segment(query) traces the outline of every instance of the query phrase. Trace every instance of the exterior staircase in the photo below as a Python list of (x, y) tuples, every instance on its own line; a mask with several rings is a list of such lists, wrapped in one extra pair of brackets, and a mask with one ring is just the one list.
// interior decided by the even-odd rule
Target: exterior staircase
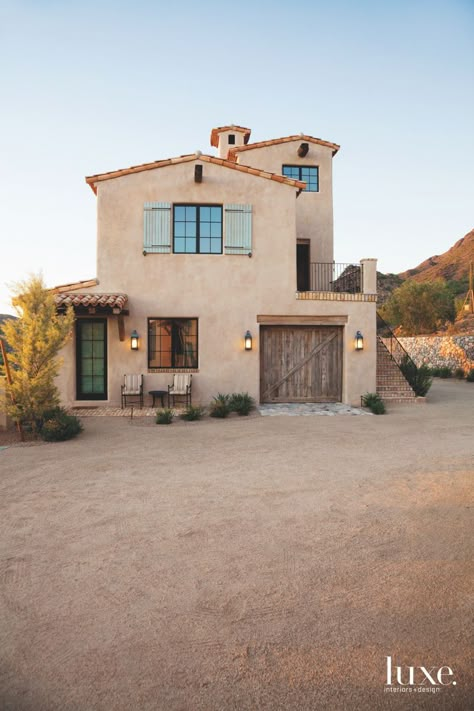
[(414, 391), (409, 384), (386, 346), (382, 337), (378, 336), (377, 341), (376, 391), (386, 403), (416, 403), (417, 401)]

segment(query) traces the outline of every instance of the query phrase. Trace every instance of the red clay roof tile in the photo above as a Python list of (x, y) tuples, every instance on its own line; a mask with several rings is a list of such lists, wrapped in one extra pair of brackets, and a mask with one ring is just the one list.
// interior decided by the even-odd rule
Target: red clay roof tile
[(307, 183), (295, 180), (247, 166), (238, 164), (234, 161), (227, 160), (203, 154), (191, 154), (172, 159), (168, 159), (140, 165), (128, 168), (90, 176), (85, 179), (93, 191), (97, 194), (97, 183), (107, 180), (120, 177), (127, 175), (177, 164), (196, 160), (218, 165), (256, 176), (272, 180), (295, 188), (304, 189)]
[(236, 146), (229, 149), (228, 160), (233, 161), (237, 160), (237, 154), (244, 151), (260, 148), (293, 141), (301, 141), (308, 142), (324, 146), (332, 149), (334, 156), (340, 148), (339, 144), (332, 143), (321, 139), (306, 135), (299, 134), (253, 143), (243, 146)]
[(244, 133), (244, 143), (247, 144), (251, 133), (251, 129), (239, 126), (234, 125), (230, 125), (221, 127), (213, 128), (211, 132), (210, 141), (211, 146), (218, 148), (219, 138), (219, 133), (232, 130), (238, 132)]

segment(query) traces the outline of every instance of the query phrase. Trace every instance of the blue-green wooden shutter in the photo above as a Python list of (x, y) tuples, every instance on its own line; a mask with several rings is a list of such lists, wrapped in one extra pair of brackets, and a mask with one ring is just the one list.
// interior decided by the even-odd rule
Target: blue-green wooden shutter
[(225, 239), (224, 248), (226, 254), (236, 254), (247, 255), (252, 252), (252, 205), (238, 204), (228, 204), (224, 206), (225, 212)]
[(144, 205), (144, 238), (143, 249), (144, 253), (171, 253), (171, 203), (157, 202), (146, 202)]

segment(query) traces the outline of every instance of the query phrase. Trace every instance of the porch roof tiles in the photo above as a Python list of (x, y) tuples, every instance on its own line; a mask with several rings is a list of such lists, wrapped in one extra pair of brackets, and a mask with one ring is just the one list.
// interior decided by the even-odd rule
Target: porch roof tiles
[(126, 309), (128, 302), (128, 296), (123, 293), (89, 293), (67, 292), (62, 292), (55, 295), (56, 305), (58, 309), (64, 308), (71, 306), (75, 309), (97, 309), (117, 313), (121, 313)]

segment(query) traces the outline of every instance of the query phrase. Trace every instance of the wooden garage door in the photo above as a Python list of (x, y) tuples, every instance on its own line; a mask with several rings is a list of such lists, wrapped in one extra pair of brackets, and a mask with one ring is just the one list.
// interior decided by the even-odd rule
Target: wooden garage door
[(342, 401), (342, 326), (261, 326), (261, 402), (327, 402)]

